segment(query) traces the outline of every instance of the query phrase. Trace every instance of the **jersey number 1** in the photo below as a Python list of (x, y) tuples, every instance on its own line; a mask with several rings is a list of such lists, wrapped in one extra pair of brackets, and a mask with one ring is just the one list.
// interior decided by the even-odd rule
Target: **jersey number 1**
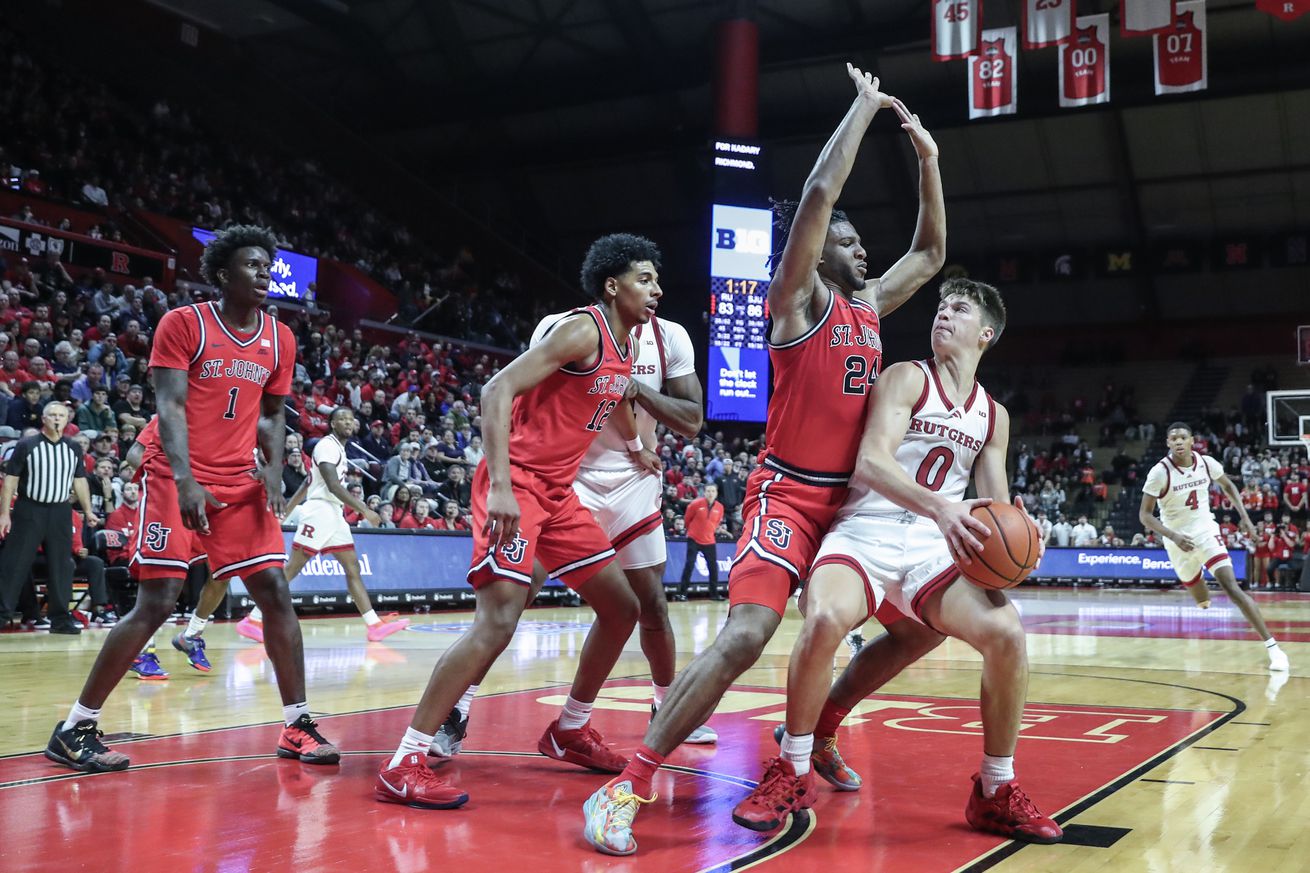
[(239, 390), (236, 386), (229, 390), (229, 404), (223, 416), (224, 420), (232, 420), (236, 418), (236, 409)]

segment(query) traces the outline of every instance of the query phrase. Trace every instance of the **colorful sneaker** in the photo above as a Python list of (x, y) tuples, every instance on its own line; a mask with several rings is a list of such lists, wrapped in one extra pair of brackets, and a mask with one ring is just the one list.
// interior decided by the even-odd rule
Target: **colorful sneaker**
[(129, 758), (106, 747), (100, 739), (104, 732), (98, 730), (96, 722), (87, 718), (66, 731), (62, 729), (63, 722), (57, 722), (44, 753), (45, 758), (82, 772), (94, 773), (125, 770), (130, 764)]
[(375, 798), (382, 802), (396, 803), (422, 809), (452, 809), (464, 805), (469, 795), (437, 776), (415, 752), (404, 757), (398, 767), (381, 769), (375, 780)]
[(986, 798), (983, 792), (980, 775), (973, 774), (974, 785), (966, 809), (966, 820), (975, 829), (1026, 842), (1046, 844), (1057, 843), (1063, 838), (1063, 831), (1057, 823), (1040, 813), (1025, 792), (1013, 781), (1000, 787), (992, 798)]
[[(706, 723), (694, 729), (683, 742), (685, 744), (713, 744), (717, 743), (718, 737), (717, 732)], [(651, 720), (653, 721), (656, 715), (657, 709), (655, 705), (651, 705)]]
[(448, 717), (435, 734), (429, 749), (428, 755), (439, 758), (451, 758), (460, 752), (468, 727), (468, 716), (462, 716), (457, 708), (452, 709)]
[(254, 621), (248, 616), (237, 623), (235, 630), (239, 635), (261, 644), (264, 642), (264, 638), (262, 626), (262, 621)]
[(410, 624), (409, 619), (398, 618), (393, 620), (388, 620), (367, 627), (367, 637), (370, 642), (380, 641), (393, 634), (405, 629)]
[(85, 629), (89, 627), (91, 623), (91, 619), (88, 613), (80, 609), (73, 609), (70, 614), (71, 620), (81, 628), (79, 629)]
[(739, 825), (755, 831), (769, 831), (778, 828), (789, 814), (811, 807), (817, 798), (813, 768), (802, 776), (797, 776), (791, 763), (781, 758), (774, 758), (767, 762), (763, 777), (755, 789), (733, 811), (733, 821)]
[(340, 760), (340, 751), (318, 733), (317, 724), (306, 714), (301, 716), (291, 725), (285, 726), (280, 737), (277, 750), (278, 757), (298, 759), (302, 762), (312, 764), (337, 764)]
[(205, 641), (200, 635), (190, 639), (183, 632), (176, 635), (172, 641), (173, 648), (187, 655), (190, 665), (195, 669), (202, 672), (210, 672), (212, 668), (205, 652)]
[(162, 668), (156, 654), (155, 647), (151, 645), (136, 657), (129, 669), (138, 675), (139, 680), (163, 681), (169, 679), (169, 674)]
[[(824, 739), (816, 735), (815, 740), (816, 747), (811, 755), (811, 764), (813, 771), (838, 790), (845, 791), (858, 791), (862, 786), (862, 778), (846, 764), (837, 748), (836, 736)], [(780, 746), (786, 725), (779, 725), (773, 732), (774, 739)]]
[(621, 773), (627, 766), (628, 760), (605, 745), (603, 738), (591, 725), (589, 721), (577, 730), (560, 730), (557, 719), (549, 725), (539, 741), (538, 748), (541, 753), (550, 758), (601, 772)]
[(633, 821), (641, 805), (652, 803), (658, 795), (643, 799), (633, 793), (631, 780), (612, 780), (593, 794), (584, 805), (584, 838), (599, 852), (610, 855), (625, 856), (635, 853), (637, 845), (631, 831)]
[(115, 626), (119, 620), (119, 616), (111, 607), (94, 611), (92, 617), (93, 622), (103, 627), (108, 628)]

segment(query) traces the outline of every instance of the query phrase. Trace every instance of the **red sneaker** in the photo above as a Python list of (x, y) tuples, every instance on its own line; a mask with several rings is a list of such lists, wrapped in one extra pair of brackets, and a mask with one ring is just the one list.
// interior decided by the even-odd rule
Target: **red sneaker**
[(1001, 786), (992, 798), (986, 798), (983, 792), (980, 775), (973, 774), (974, 786), (965, 812), (968, 823), (975, 829), (1026, 842), (1045, 844), (1057, 843), (1063, 838), (1063, 832), (1059, 825), (1039, 811), (1023, 790), (1013, 781)]
[(602, 737), (588, 722), (581, 728), (573, 730), (564, 730), (559, 728), (557, 719), (549, 725), (539, 741), (538, 749), (546, 757), (594, 770), (616, 774), (622, 773), (629, 760), (606, 746)]
[(733, 821), (739, 825), (757, 831), (769, 831), (778, 828), (789, 814), (812, 806), (817, 798), (813, 766), (804, 776), (797, 776), (791, 763), (781, 758), (774, 758), (767, 762), (763, 777), (751, 794), (737, 805), (733, 812)]
[(312, 764), (337, 764), (340, 760), (340, 751), (317, 732), (317, 724), (307, 715), (301, 715), (293, 724), (285, 727), (280, 737), (277, 752), (278, 757), (298, 759), (302, 762)]
[(468, 794), (446, 782), (429, 769), (421, 756), (412, 752), (404, 758), (397, 767), (381, 769), (375, 780), (375, 797), (378, 801), (396, 803), (422, 809), (453, 809), (461, 806), (468, 801)]

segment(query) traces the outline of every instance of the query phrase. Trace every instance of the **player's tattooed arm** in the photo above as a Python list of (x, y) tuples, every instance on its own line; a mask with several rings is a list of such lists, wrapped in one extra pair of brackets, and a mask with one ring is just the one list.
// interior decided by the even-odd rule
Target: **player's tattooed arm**
[(186, 404), (188, 393), (188, 371), (173, 368), (155, 367), (151, 371), (156, 394), (159, 423), (159, 440), (172, 471), (178, 494), (178, 505), (185, 527), (208, 534), (209, 526), (206, 514), (206, 506), (218, 508), (224, 505), (195, 481), (190, 460)]
[(698, 376), (693, 373), (665, 380), (663, 393), (635, 379), (631, 381), (626, 397), (647, 410), (655, 420), (685, 437), (696, 437), (703, 425), (703, 393)]
[(806, 182), (792, 222), (789, 235), (768, 290), (769, 309), (774, 322), (773, 342), (785, 342), (807, 331), (820, 310), (827, 306), (829, 292), (818, 278), (816, 272), (826, 239), (832, 212), (852, 169), (862, 139), (877, 110), (891, 107), (892, 98), (881, 91), (879, 79), (847, 63), (847, 73), (857, 90), (855, 100), (821, 152)]
[(281, 475), (286, 437), (285, 408), (286, 396), (265, 393), (261, 397), (260, 413), (257, 430), (259, 447), (267, 462), (261, 472), (266, 491), (268, 509), (280, 518), (284, 517), (286, 512), (286, 502), (282, 489)]
[(946, 247), (946, 219), (937, 144), (918, 118), (899, 99), (893, 99), (892, 104), (917, 153), (920, 171), (919, 186), (919, 211), (914, 237), (909, 250), (876, 283), (871, 283), (859, 296), (867, 299), (882, 317), (898, 308), (939, 272), (944, 264)]

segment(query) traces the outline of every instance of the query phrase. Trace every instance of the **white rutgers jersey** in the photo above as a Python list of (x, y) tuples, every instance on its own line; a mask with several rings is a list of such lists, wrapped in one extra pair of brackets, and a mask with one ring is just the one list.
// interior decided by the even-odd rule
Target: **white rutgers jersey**
[[(977, 457), (992, 436), (996, 413), (993, 400), (976, 380), (968, 397), (962, 406), (955, 406), (946, 397), (933, 360), (913, 362), (924, 372), (925, 385), (912, 411), (909, 426), (895, 454), (896, 461), (918, 484), (953, 501), (963, 500)], [(865, 514), (882, 515), (906, 513), (905, 509), (863, 483), (855, 482), (838, 517)]]
[(328, 434), (320, 439), (314, 448), (310, 474), (310, 483), (306, 496), (307, 500), (323, 500), (342, 507), (342, 501), (331, 492), (319, 469), (319, 463), (327, 463), (336, 467), (337, 482), (343, 482), (348, 468), (344, 447), (333, 434)]
[(1161, 518), (1165, 525), (1175, 530), (1180, 530), (1216, 526), (1209, 499), (1210, 485), (1224, 475), (1222, 465), (1216, 459), (1193, 451), (1191, 466), (1178, 467), (1168, 455), (1151, 468), (1143, 487), (1144, 493), (1156, 498), (1159, 503)]
[[(630, 336), (630, 347), (637, 349), (632, 358), (632, 378), (659, 392), (667, 380), (695, 373), (694, 349), (687, 330), (676, 323), (653, 317), (648, 324), (637, 326)], [(581, 465), (582, 469), (610, 471), (637, 470), (616, 427), (605, 427), (587, 450)], [(636, 409), (637, 432), (646, 447), (656, 451), (656, 420), (639, 404)], [(536, 345), (555, 324), (572, 312), (547, 315), (537, 326), (531, 337), (530, 346)]]

